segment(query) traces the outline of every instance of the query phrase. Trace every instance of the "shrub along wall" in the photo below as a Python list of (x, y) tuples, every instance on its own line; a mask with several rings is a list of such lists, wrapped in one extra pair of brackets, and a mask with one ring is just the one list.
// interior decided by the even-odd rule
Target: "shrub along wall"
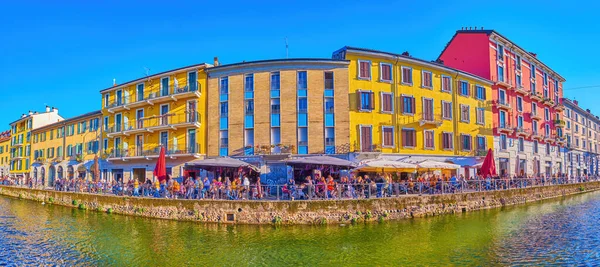
[(427, 195), (419, 196), (413, 195), (394, 198), (349, 200), (278, 201), (236, 201), (214, 200), (185, 200), (123, 197), (116, 196), (42, 190), (0, 186), (0, 195), (43, 202), (50, 204), (103, 212), (146, 217), (187, 221), (222, 223), (257, 224), (306, 224), (351, 223), (362, 221), (390, 220), (458, 213), (524, 203), (596, 190), (600, 189), (600, 182), (585, 183), (498, 191), (437, 195)]

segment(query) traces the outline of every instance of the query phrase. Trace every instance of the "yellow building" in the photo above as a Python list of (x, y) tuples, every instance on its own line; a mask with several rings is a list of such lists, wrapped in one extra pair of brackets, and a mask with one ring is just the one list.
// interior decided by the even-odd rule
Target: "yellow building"
[(454, 157), (475, 156), (482, 155), (486, 149), (493, 145), (492, 126), (491, 93), (490, 81), (471, 74), (447, 67), (438, 62), (430, 62), (411, 57), (408, 53), (398, 54), (359, 48), (345, 47), (333, 53), (333, 58), (349, 60), (350, 138), (352, 150), (361, 153), (379, 152), (383, 154), (434, 156), (447, 157), (449, 161)]
[(10, 169), (10, 150), (11, 134), (11, 130), (6, 130), (8, 131), (0, 132), (0, 177), (6, 177), (9, 175)]
[[(29, 114), (24, 114), (17, 120), (11, 123), (10, 122), (11, 129), (10, 174), (12, 177), (21, 179), (24, 178), (29, 178), (32, 154), (31, 151), (31, 131), (38, 128), (56, 122), (64, 120), (58, 113), (58, 109), (47, 106), (44, 112), (35, 112), (29, 111)], [(24, 179), (21, 182), (26, 182)]]
[(206, 120), (206, 103), (202, 85), (206, 84), (206, 75), (204, 68), (211, 66), (203, 63), (168, 71), (134, 80), (102, 90), (102, 118), (104, 137), (102, 141), (102, 157), (107, 160), (109, 164), (104, 165), (102, 171), (106, 178), (127, 181), (133, 177), (139, 180), (152, 177), (152, 172), (160, 151), (160, 146), (165, 146), (168, 157), (167, 164), (167, 172), (175, 177), (181, 176), (183, 164), (190, 160), (202, 157), (206, 152), (206, 143), (205, 128), (202, 122)]
[(31, 170), (31, 177), (40, 184), (47, 186), (53, 186), (56, 179), (69, 178), (94, 179), (92, 167), (95, 155), (98, 155), (101, 136), (101, 112), (100, 110), (84, 114), (58, 122), (34, 129), (31, 132), (32, 139), (31, 146), (32, 161)]

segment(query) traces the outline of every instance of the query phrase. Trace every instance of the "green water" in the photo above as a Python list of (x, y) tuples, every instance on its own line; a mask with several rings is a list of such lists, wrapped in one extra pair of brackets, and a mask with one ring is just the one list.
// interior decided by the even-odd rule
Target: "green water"
[(561, 265), (594, 265), (599, 263), (600, 231), (597, 225), (600, 218), (600, 192), (596, 192), (526, 205), (455, 215), (393, 222), (350, 225), (310, 226), (234, 226), (183, 222), (138, 218), (84, 211), (23, 200), (0, 197), (0, 265), (42, 265), (47, 264), (90, 266), (183, 266), (187, 265), (230, 266), (258, 265), (263, 266), (346, 266), (351, 265), (374, 266), (440, 266)]

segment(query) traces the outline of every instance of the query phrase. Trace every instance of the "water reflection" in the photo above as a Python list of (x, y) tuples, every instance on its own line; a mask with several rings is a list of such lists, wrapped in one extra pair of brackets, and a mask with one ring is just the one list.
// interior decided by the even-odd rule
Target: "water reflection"
[(503, 211), (496, 209), (457, 215), (383, 223), (317, 227), (309, 226), (280, 227), (264, 226), (236, 226), (179, 222), (112, 215), (49, 205), (43, 206), (36, 202), (0, 197), (0, 265), (15, 263), (29, 265), (57, 264), (62, 265), (92, 265), (177, 266), (194, 264), (207, 265), (350, 265), (509, 265), (558, 265), (591, 264), (600, 259), (599, 253), (596, 248), (600, 247), (599, 231), (595, 224), (600, 218), (600, 193), (591, 193), (558, 200), (507, 208)]

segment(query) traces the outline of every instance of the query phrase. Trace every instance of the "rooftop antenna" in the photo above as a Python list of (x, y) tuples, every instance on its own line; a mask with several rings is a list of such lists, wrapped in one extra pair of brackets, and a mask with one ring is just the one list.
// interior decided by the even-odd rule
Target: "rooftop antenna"
[(149, 76), (150, 69), (148, 67), (144, 66), (143, 69), (144, 67), (146, 77)]
[(286, 54), (286, 58), (289, 58), (289, 48), (287, 36), (286, 35), (285, 40)]

